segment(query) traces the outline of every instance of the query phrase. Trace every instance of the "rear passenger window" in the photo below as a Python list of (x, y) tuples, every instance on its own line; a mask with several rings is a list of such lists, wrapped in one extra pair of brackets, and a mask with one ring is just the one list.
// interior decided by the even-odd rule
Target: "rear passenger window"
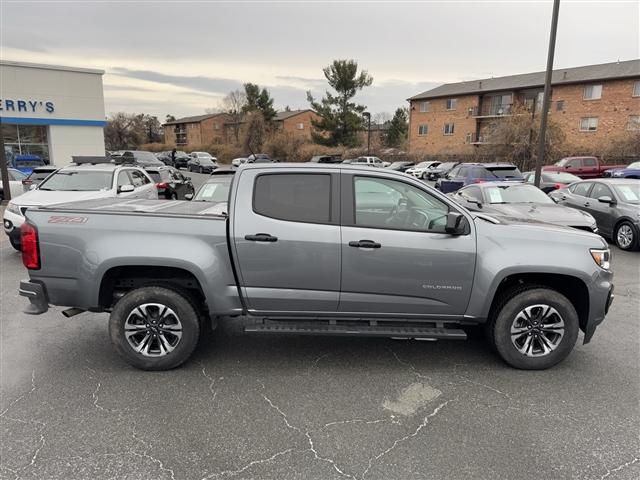
[(593, 183), (579, 183), (574, 186), (572, 192), (576, 195), (582, 196), (586, 197), (589, 190), (592, 184)]
[(254, 212), (269, 217), (289, 221), (315, 223), (330, 223), (331, 176), (327, 174), (266, 174), (257, 176), (254, 188), (253, 205)]

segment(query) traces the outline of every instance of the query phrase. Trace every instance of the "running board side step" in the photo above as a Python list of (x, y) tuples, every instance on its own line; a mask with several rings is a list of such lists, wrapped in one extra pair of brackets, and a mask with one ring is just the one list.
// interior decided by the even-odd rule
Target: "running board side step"
[(366, 325), (359, 326), (355, 325), (318, 325), (306, 323), (281, 322), (270, 322), (244, 326), (244, 332), (248, 333), (271, 334), (320, 335), (385, 337), (404, 338), (449, 339), (465, 340), (467, 336), (463, 330), (452, 328), (413, 327)]

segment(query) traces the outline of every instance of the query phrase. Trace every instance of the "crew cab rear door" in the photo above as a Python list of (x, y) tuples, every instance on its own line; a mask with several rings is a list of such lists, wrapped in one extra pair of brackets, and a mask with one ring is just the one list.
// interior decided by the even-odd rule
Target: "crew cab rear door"
[(236, 173), (235, 186), (231, 193), (235, 198), (231, 212), (230, 236), (233, 242), (235, 264), (249, 312), (256, 313), (336, 312), (339, 298), (341, 258), (339, 214), (339, 173), (332, 169), (288, 168), (270, 167), (247, 168)]
[(341, 179), (342, 237), (342, 288), (338, 312), (382, 314), (407, 318), (414, 316), (442, 318), (448, 315), (463, 315), (469, 302), (475, 269), (476, 255), (475, 225), (468, 217), (469, 227), (467, 234), (456, 236), (445, 233), (446, 216), (449, 211), (458, 211), (453, 206), (410, 181), (399, 178), (389, 178), (369, 172), (355, 173), (344, 172)]

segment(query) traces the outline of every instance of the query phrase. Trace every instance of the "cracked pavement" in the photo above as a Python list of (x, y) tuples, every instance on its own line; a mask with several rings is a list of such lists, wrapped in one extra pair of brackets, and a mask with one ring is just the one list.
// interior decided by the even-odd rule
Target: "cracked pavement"
[(109, 346), (106, 314), (85, 313), (66, 320), (57, 307), (41, 317), (21, 314), (25, 300), (17, 296), (18, 281), (26, 276), (20, 260), (4, 236), (0, 242), (0, 389), (0, 479), (346, 479), (359, 480), (445, 478), (457, 479), (544, 478), (611, 480), (640, 478), (640, 354), (640, 253), (612, 252), (617, 296), (609, 315), (589, 345), (578, 344), (568, 360), (548, 371), (528, 372), (507, 368), (480, 340), (427, 342), (353, 338), (231, 336), (223, 331), (208, 335), (185, 366), (169, 372), (141, 372), (126, 365)]

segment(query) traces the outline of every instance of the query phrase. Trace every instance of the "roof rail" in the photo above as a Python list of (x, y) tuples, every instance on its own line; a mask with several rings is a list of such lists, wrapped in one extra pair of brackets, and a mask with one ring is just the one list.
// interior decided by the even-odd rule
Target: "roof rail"
[(72, 162), (78, 165), (87, 164), (97, 164), (112, 163), (113, 159), (109, 156), (72, 156)]

